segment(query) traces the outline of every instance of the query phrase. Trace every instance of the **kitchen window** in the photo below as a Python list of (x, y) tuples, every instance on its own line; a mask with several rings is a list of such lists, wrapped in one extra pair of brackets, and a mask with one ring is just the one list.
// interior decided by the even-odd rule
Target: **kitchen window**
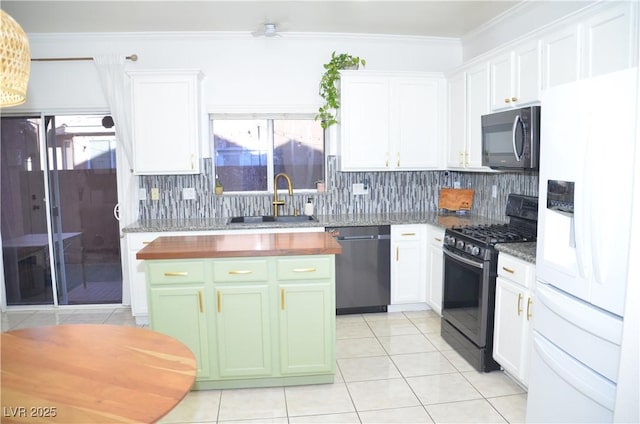
[[(315, 190), (317, 181), (324, 179), (324, 133), (319, 122), (314, 120), (313, 116), (305, 115), (268, 116), (212, 115), (211, 123), (214, 151), (214, 158), (216, 179), (223, 185), (225, 192), (273, 192), (273, 178), (279, 173), (285, 173), (290, 177), (294, 190)], [(281, 181), (279, 189), (285, 189), (285, 181)]]

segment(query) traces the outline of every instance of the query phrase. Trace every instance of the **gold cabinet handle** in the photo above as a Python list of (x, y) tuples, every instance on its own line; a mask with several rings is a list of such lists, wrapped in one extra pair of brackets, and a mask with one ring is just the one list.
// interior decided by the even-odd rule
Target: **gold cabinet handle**
[(526, 319), (529, 320), (530, 320), (531, 316), (532, 316), (531, 311), (532, 300), (530, 296), (527, 301), (527, 308)]
[(509, 268), (507, 268), (503, 266), (502, 269), (507, 272), (513, 274), (515, 273), (515, 271)]
[(516, 102), (518, 99), (517, 97), (512, 97), (511, 100), (512, 102)]
[(192, 153), (191, 158), (191, 169), (194, 170), (195, 168), (195, 163), (194, 156)]
[(146, 245), (151, 243), (151, 241), (143, 241), (142, 244)]
[(411, 233), (402, 233), (401, 236), (414, 236), (417, 234), (413, 232)]
[(521, 302), (522, 300), (522, 293), (519, 293), (518, 296), (517, 313), (518, 316), (520, 316), (522, 312)]
[(221, 295), (220, 291), (217, 291), (217, 310), (219, 314), (221, 311)]
[(285, 289), (283, 288), (281, 288), (281, 310), (285, 310)]
[(164, 275), (168, 277), (179, 277), (188, 276), (188, 272), (184, 271), (186, 272), (165, 272)]
[(434, 238), (434, 240), (436, 240), (438, 242), (442, 242), (442, 239), (440, 238), (436, 238), (438, 237)]
[(318, 270), (315, 268), (311, 267), (309, 268), (295, 268), (291, 271), (293, 272), (300, 273), (304, 273), (315, 272)]
[(398, 151), (397, 156), (397, 165), (395, 166), (400, 167), (400, 155)]
[(464, 154), (461, 150), (461, 152), (459, 152), (459, 165), (462, 166), (464, 162)]
[(396, 249), (396, 261), (399, 261), (399, 246), (397, 246)]
[(202, 292), (200, 291), (198, 291), (198, 297), (200, 313), (203, 313), (203, 303)]
[(385, 155), (385, 167), (389, 167), (389, 156), (388, 151)]
[(250, 270), (232, 270), (228, 272), (228, 274), (233, 275), (243, 275), (250, 274), (254, 271)]

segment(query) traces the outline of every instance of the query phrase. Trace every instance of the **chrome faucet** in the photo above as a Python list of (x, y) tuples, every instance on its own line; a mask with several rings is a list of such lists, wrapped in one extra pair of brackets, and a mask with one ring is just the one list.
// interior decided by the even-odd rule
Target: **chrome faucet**
[(287, 182), (288, 186), (288, 192), (289, 196), (293, 196), (293, 192), (291, 180), (286, 173), (280, 173), (275, 176), (274, 181), (274, 197), (272, 202), (274, 209), (274, 216), (278, 216), (278, 206), (284, 206), (286, 202), (282, 199), (279, 199), (277, 189), (278, 191), (278, 181), (280, 177), (284, 177)]

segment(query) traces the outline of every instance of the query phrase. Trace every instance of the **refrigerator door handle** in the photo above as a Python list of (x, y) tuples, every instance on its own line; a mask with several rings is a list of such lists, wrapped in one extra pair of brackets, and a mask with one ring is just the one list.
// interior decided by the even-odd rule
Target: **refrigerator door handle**
[[(518, 154), (518, 149), (516, 145), (516, 132), (518, 128), (518, 123), (524, 125), (522, 122), (520, 115), (516, 115), (516, 116), (513, 123), (512, 130), (512, 143), (514, 155), (517, 161), (521, 161), (522, 157), (522, 153)], [(523, 136), (524, 137), (524, 133)]]
[(534, 345), (536, 352), (548, 367), (554, 372), (563, 380), (572, 386), (578, 391), (610, 411), (614, 410), (616, 391), (616, 385), (582, 364), (555, 346), (545, 338), (538, 333), (534, 333)]

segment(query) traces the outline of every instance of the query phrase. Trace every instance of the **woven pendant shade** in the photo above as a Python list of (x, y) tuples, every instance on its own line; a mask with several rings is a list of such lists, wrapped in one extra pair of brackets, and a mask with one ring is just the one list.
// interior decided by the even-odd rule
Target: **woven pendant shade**
[(18, 105), (25, 102), (30, 69), (30, 51), (28, 38), (18, 23), (4, 11), (0, 9), (0, 14), (1, 20), (0, 25), (0, 62), (1, 66), (0, 73), (0, 107), (5, 107)]

